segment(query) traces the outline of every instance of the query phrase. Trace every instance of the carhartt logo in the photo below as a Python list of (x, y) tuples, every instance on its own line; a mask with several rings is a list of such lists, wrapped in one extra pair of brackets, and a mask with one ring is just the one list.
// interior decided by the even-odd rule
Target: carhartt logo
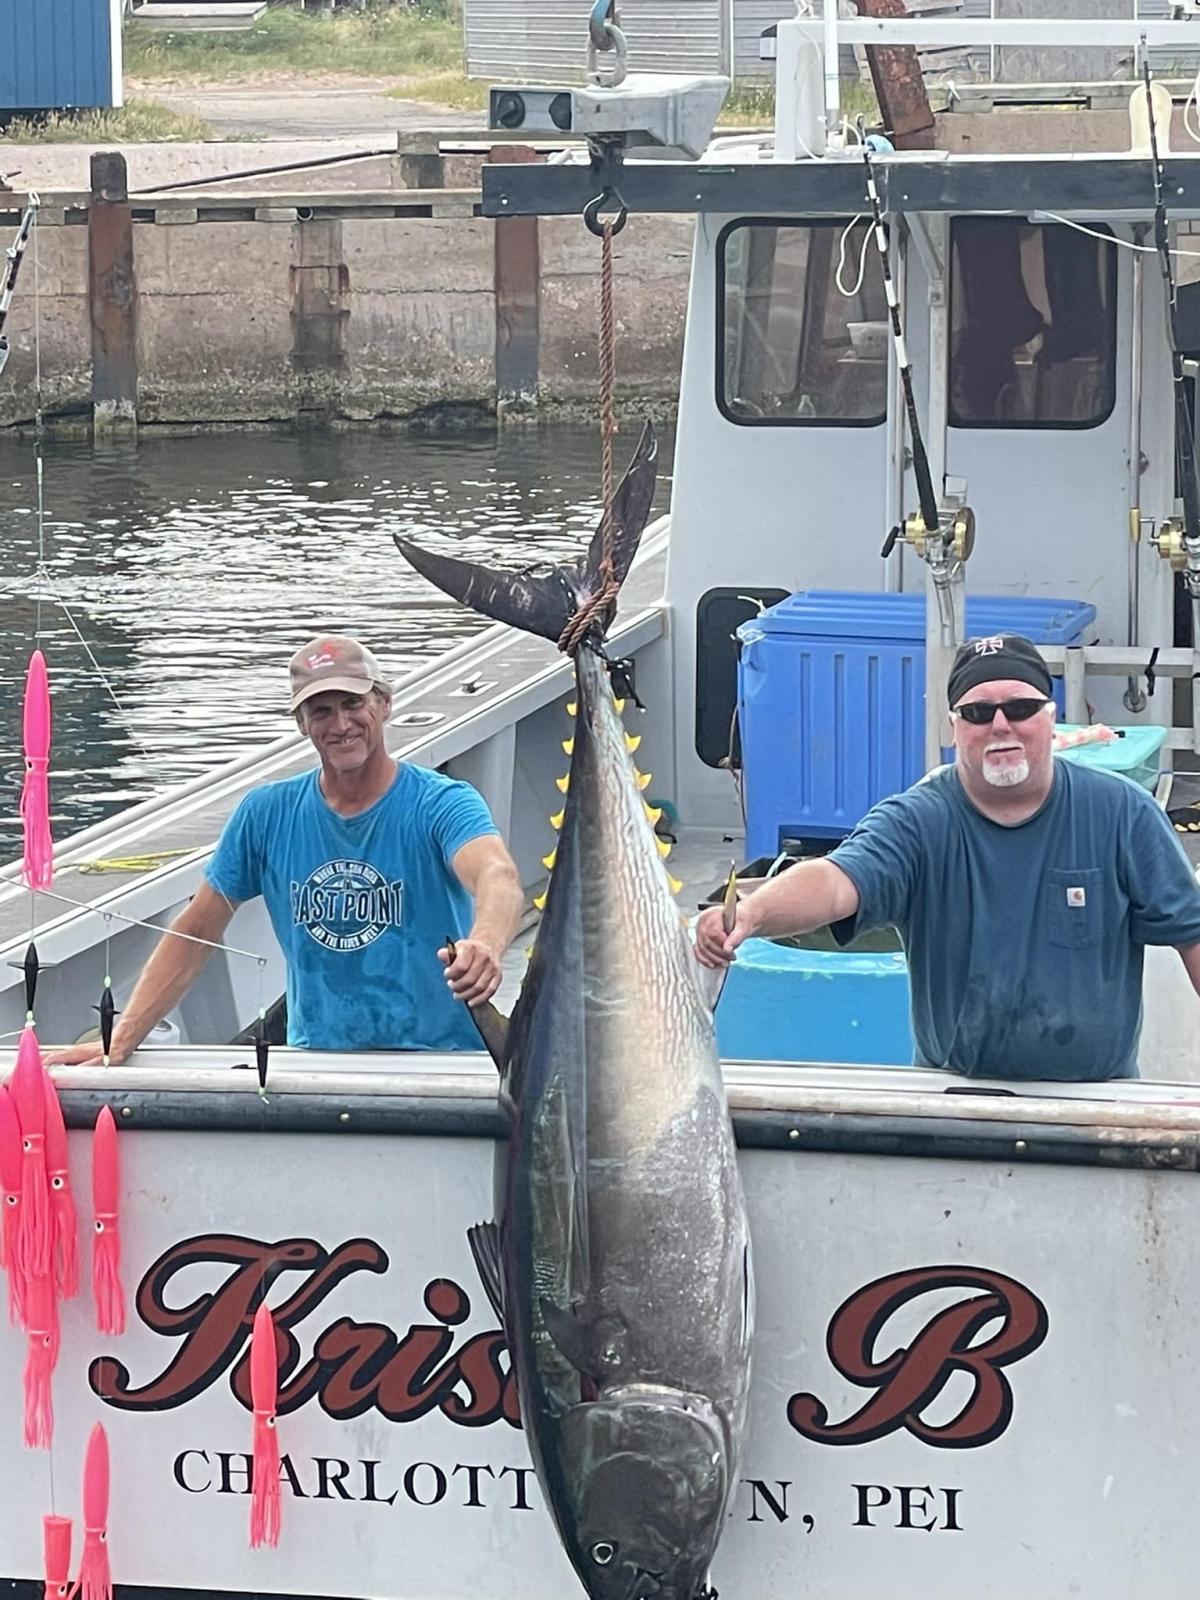
[(1000, 635), (983, 638), (977, 641), (974, 646), (975, 652), (978, 656), (987, 656), (1000, 653), (1004, 647), (1004, 638)]
[(1073, 907), (1086, 907), (1086, 890), (1080, 886), (1067, 887), (1066, 894), (1067, 905)]
[(331, 652), (321, 652), (308, 657), (308, 665), (311, 670), (316, 671), (322, 668), (336, 666), (336, 658)]

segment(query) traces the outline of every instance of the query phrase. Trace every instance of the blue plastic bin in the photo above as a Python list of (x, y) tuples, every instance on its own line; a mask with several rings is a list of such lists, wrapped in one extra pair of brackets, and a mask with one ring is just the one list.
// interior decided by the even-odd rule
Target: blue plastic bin
[(907, 965), (904, 953), (834, 952), (794, 949), (756, 938), (744, 942), (728, 975), (715, 1016), (718, 1046), (723, 1059), (796, 1061), (911, 1066), (914, 1050), (911, 1030)]
[[(741, 626), (738, 701), (747, 815), (747, 857), (775, 856), (785, 838), (839, 838), (845, 836), (877, 801), (916, 782), (924, 772), (925, 596), (812, 590), (795, 594)], [(967, 596), (966, 632), (972, 636), (1016, 631), (1041, 644), (1079, 644), (1097, 615), (1093, 605), (1060, 599)], [(1055, 691), (1062, 713), (1060, 680)]]

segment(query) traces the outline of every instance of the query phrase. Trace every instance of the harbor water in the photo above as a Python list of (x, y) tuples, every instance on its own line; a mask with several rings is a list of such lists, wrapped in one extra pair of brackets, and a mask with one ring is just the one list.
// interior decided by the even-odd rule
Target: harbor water
[[(25, 668), (36, 640), (47, 655), (53, 696), (52, 815), (57, 840), (172, 785), (187, 781), (289, 730), (285, 668), (290, 652), (319, 630), (348, 631), (364, 639), (394, 676), (485, 625), (416, 577), (392, 545), (397, 532), (452, 554), (520, 567), (577, 556), (591, 535), (599, 515), (599, 444), (593, 427), (556, 425), (430, 438), (362, 431), (321, 434), (221, 433), (108, 446), (46, 444), (40, 520), (35, 453), (29, 439), (0, 438), (0, 682), (0, 858), (20, 854), (21, 704)], [(662, 439), (657, 511), (667, 509), (672, 438)], [(617, 443), (617, 466), (637, 441), (630, 423)]]

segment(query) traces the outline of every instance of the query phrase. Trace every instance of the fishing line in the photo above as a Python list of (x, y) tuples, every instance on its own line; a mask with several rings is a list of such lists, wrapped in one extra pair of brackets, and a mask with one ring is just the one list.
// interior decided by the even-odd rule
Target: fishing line
[(114, 919), (129, 926), (146, 929), (164, 938), (169, 937), (204, 946), (209, 949), (265, 963), (265, 959), (260, 952), (252, 952), (217, 941), (212, 941), (171, 928), (164, 929), (161, 925), (131, 916), (111, 908), (100, 909), (91, 902), (77, 899), (66, 895), (57, 890), (43, 890), (43, 894), (50, 899), (80, 910)]
[[(1159, 255), (1160, 251), (1157, 245), (1143, 245), (1087, 226), (1075, 220), (1051, 211), (1039, 210), (1037, 215), (1047, 217), (1055, 222), (1108, 244), (1134, 252)], [(1175, 247), (1168, 251), (1169, 256), (1180, 259), (1187, 258), (1200, 259), (1200, 251), (1192, 251)]]

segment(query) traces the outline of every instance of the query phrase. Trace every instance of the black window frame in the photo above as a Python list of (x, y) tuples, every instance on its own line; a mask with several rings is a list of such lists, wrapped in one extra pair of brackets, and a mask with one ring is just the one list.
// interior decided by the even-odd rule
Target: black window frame
[[(726, 288), (726, 247), (729, 236), (738, 229), (758, 227), (809, 229), (820, 227), (843, 228), (852, 222), (862, 220), (871, 226), (869, 218), (851, 217), (782, 217), (766, 216), (741, 216), (724, 225), (718, 235), (716, 247), (717, 276), (716, 293), (715, 402), (720, 415), (735, 426), (752, 428), (861, 429), (879, 428), (887, 423), (889, 406), (889, 383), (885, 381), (883, 410), (877, 415), (865, 418), (746, 417), (733, 414), (727, 405), (725, 396)], [(891, 371), (890, 340), (887, 372)]]
[(960, 223), (1008, 223), (1016, 226), (1043, 229), (1055, 227), (1078, 233), (1067, 224), (1036, 220), (1027, 216), (1009, 215), (978, 215), (966, 213), (951, 216), (947, 244), (946, 316), (948, 329), (946, 371), (946, 426), (965, 432), (1086, 432), (1102, 427), (1112, 418), (1117, 402), (1117, 357), (1120, 329), (1118, 318), (1119, 281), (1117, 255), (1120, 246), (1116, 236), (1102, 223), (1088, 224), (1097, 233), (1103, 233), (1113, 241), (1106, 251), (1107, 294), (1110, 323), (1109, 357), (1107, 374), (1110, 398), (1107, 410), (1094, 418), (1080, 421), (960, 420), (955, 413), (952, 379), (951, 342), (953, 338), (954, 299), (954, 233)]

